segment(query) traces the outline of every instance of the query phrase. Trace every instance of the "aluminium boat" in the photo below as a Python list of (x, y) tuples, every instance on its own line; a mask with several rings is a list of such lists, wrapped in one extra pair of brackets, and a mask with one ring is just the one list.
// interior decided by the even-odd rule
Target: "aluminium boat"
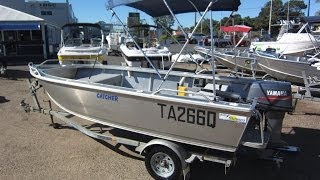
[[(145, 164), (150, 175), (156, 179), (177, 179), (188, 170), (186, 163), (190, 163), (196, 158), (225, 164), (226, 169), (231, 165), (238, 149), (243, 146), (262, 150), (270, 146), (284, 147), (280, 138), (283, 119), (286, 112), (292, 111), (291, 83), (283, 82), (265, 81), (235, 77), (229, 77), (215, 76), (214, 68), (212, 74), (204, 74), (200, 71), (196, 73), (172, 71), (173, 67), (177, 60), (174, 61), (168, 70), (158, 70), (142, 49), (138, 47), (141, 52), (153, 69), (149, 68), (92, 64), (79, 64), (61, 65), (48, 60), (39, 65), (29, 64), (31, 75), (36, 78), (53, 102), (66, 112), (93, 122), (150, 136), (152, 140), (148, 142), (137, 142), (133, 144), (141, 154), (146, 155)], [(109, 0), (107, 6), (118, 20), (122, 22), (112, 8), (121, 5), (127, 5), (141, 10), (154, 17), (176, 13), (192, 12), (196, 3), (198, 11), (204, 11), (201, 18), (202, 20), (209, 10), (236, 10), (240, 4), (239, 0), (229, 0), (219, 1), (205, 0), (201, 1), (189, 0), (190, 5), (183, 0), (168, 1), (164, 0), (125, 0), (117, 1)], [(199, 148), (202, 154), (188, 150), (190, 146)], [(220, 156), (225, 153), (232, 156), (231, 160)], [(188, 39), (179, 54), (183, 52), (189, 40)], [(218, 150), (220, 155), (212, 156)], [(199, 26), (200, 22), (198, 22), (195, 29)], [(128, 144), (127, 140), (121, 139)]]
[(320, 72), (314, 64), (320, 62), (314, 58), (301, 57), (286, 55), (281, 55), (273, 53), (260, 52), (256, 52), (256, 56), (258, 64), (263, 70), (265, 72), (274, 78), (278, 80), (287, 81), (296, 84), (304, 84), (303, 71), (306, 73), (307, 78), (311, 78), (315, 81), (320, 81)]
[[(253, 71), (258, 74), (264, 74), (264, 72), (261, 68), (256, 61), (255, 56), (251, 53), (246, 51), (240, 52), (242, 51), (235, 52), (231, 50), (215, 50), (214, 53), (214, 57), (216, 58), (217, 62), (221, 64), (231, 70), (235, 70), (236, 69), (245, 72), (252, 73)], [(201, 47), (196, 47), (195, 50), (196, 51), (207, 56), (211, 57), (211, 53), (210, 49)]]
[[(53, 66), (45, 63), (39, 66), (30, 66), (30, 73), (39, 80), (41, 85), (45, 88), (48, 95), (57, 105), (65, 111), (91, 121), (114, 127), (169, 140), (209, 148), (231, 152), (235, 152), (240, 144), (246, 141), (243, 137), (247, 131), (255, 131), (247, 127), (253, 119), (256, 109), (253, 98), (260, 98), (258, 106), (273, 108), (278, 111), (290, 111), (291, 105), (290, 84), (280, 82), (264, 81), (257, 81), (250, 79), (246, 79), (222, 77), (217, 77), (215, 86), (217, 94), (216, 98), (213, 93), (212, 75), (181, 72), (172, 72), (165, 82), (152, 69), (144, 68), (115, 66), (109, 65), (89, 65)], [(158, 71), (163, 77), (168, 71), (162, 71)], [(273, 99), (271, 104), (268, 100)], [(162, 88), (158, 88), (162, 83)]]
[(96, 24), (86, 23), (73, 23), (71, 24), (67, 24), (62, 27), (61, 34), (61, 48), (58, 53), (58, 58), (60, 63), (65, 65), (66, 64), (72, 64), (75, 60), (86, 59), (82, 62), (92, 63), (97, 62), (103, 63), (106, 59), (107, 53), (106, 49), (104, 45), (104, 35), (100, 25)]

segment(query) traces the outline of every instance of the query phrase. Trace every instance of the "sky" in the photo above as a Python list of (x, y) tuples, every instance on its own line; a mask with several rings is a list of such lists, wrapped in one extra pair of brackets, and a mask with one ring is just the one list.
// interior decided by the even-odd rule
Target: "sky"
[[(104, 21), (108, 23), (117, 23), (116, 19), (112, 16), (111, 12), (107, 11), (105, 7), (106, 0), (69, 0), (69, 3), (72, 4), (73, 10), (80, 23), (81, 22), (89, 22), (94, 23), (100, 21)], [(253, 17), (257, 17), (261, 9), (269, 0), (241, 0), (241, 4), (237, 13), (244, 17), (248, 16)], [(188, 13), (182, 14), (177, 16), (183, 27), (191, 27), (194, 23), (194, 13)], [(126, 22), (126, 17), (128, 16), (128, 12), (140, 12), (132, 8), (121, 6), (123, 7), (118, 7), (114, 9), (115, 11), (120, 17), (123, 22)], [(315, 15), (316, 11), (320, 10), (320, 3), (315, 3), (316, 0), (311, 0), (310, 9), (310, 15)], [(213, 19), (218, 20), (222, 18), (230, 15), (230, 12), (213, 12)], [(152, 18), (148, 15), (142, 12), (140, 16), (141, 19), (145, 19), (148, 24), (153, 24)], [(66, 2), (66, 0), (49, 0), (52, 2)], [(304, 0), (307, 5), (309, 0)], [(289, 0), (283, 0), (283, 2), (287, 2)], [(307, 12), (304, 13), (307, 15)]]

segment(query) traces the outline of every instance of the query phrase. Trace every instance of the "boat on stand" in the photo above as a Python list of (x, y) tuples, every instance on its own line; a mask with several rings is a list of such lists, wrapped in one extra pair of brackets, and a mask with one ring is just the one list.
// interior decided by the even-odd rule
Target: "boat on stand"
[[(150, 175), (156, 179), (177, 179), (182, 175), (187, 178), (190, 170), (189, 163), (196, 159), (205, 160), (224, 164), (226, 168), (232, 165), (239, 149), (243, 147), (248, 147), (262, 151), (268, 147), (288, 149), (281, 139), (281, 131), (283, 119), (286, 112), (292, 111), (291, 83), (269, 81), (232, 77), (215, 76), (214, 69), (211, 74), (172, 71), (175, 60), (168, 70), (158, 70), (142, 49), (138, 48), (152, 67), (148, 68), (92, 64), (77, 64), (62, 66), (52, 61), (46, 61), (39, 65), (29, 64), (30, 74), (38, 80), (29, 84), (34, 96), (38, 88), (43, 87), (50, 99), (62, 109), (65, 113), (41, 108), (35, 95), (36, 109), (22, 101), (21, 105), (28, 111), (35, 111), (55, 116), (88, 135), (105, 141), (110, 140), (136, 147), (136, 151), (145, 156), (145, 164)], [(183, 0), (168, 1), (164, 0), (130, 0), (114, 1), (107, 2), (107, 6), (117, 19), (121, 20), (113, 9), (120, 5), (126, 5), (145, 12), (154, 17), (195, 11), (194, 6)], [(149, 136), (152, 140), (143, 140), (139, 141), (121, 137), (112, 137), (102, 134), (98, 134), (87, 129), (66, 118), (67, 113), (80, 117), (89, 121)], [(205, 17), (208, 12), (225, 10), (232, 11), (237, 10), (240, 4), (240, 0), (208, 1), (190, 0), (202, 14), (200, 21)], [(180, 51), (180, 55), (189, 42), (188, 39)], [(199, 26), (200, 22), (198, 22), (195, 29)], [(125, 28), (130, 37), (129, 31)]]
[[(246, 73), (252, 74), (254, 78), (256, 73), (257, 74), (264, 74), (263, 70), (259, 67), (254, 55), (250, 52), (246, 50), (242, 51), (236, 49), (242, 43), (244, 39), (252, 29), (251, 27), (240, 25), (236, 25), (232, 26), (221, 27), (222, 32), (233, 33), (243, 33), (242, 37), (234, 47), (233, 49), (223, 49), (215, 50), (214, 52), (214, 56), (218, 63), (219, 63), (226, 67), (232, 71), (236, 72), (240, 71)], [(210, 57), (212, 56), (210, 49), (202, 47), (195, 47), (195, 51)]]
[(104, 34), (99, 24), (83, 23), (73, 23), (71, 24), (67, 24), (62, 27), (61, 34), (61, 48), (58, 53), (58, 57), (60, 64), (66, 65), (74, 63), (80, 60), (86, 60), (82, 63), (102, 63), (106, 61), (107, 51), (104, 44), (105, 40)]
[(263, 70), (265, 72), (269, 75), (277, 80), (286, 81), (290, 82), (294, 84), (304, 84), (304, 81), (302, 73), (303, 71), (306, 72), (309, 77), (315, 79), (320, 79), (320, 70), (313, 64), (319, 63), (320, 60), (316, 58), (300, 57), (296, 56), (284, 55), (273, 53), (260, 52), (256, 52), (256, 56), (258, 64)]
[[(263, 70), (263, 71), (267, 73), (264, 77), (266, 79), (270, 79), (282, 81), (286, 81), (296, 85), (303, 86), (307, 86), (309, 89), (309, 98), (320, 98), (320, 70), (318, 64), (320, 63), (320, 59), (313, 57), (301, 57), (272, 53), (260, 52), (256, 52), (255, 56), (259, 65)], [(303, 90), (302, 94), (305, 94), (306, 91), (304, 87)]]
[[(234, 50), (228, 49), (224, 49), (222, 50), (218, 50), (214, 51), (214, 56), (218, 63), (219, 63), (226, 67), (232, 71), (238, 72), (239, 71), (244, 72), (250, 74), (263, 74), (265, 73), (260, 66), (259, 66), (253, 53), (251, 53), (248, 51), (242, 51), (238, 50), (236, 53)], [(196, 51), (207, 56), (211, 57), (212, 55), (210, 49), (201, 47), (196, 47), (195, 50)]]

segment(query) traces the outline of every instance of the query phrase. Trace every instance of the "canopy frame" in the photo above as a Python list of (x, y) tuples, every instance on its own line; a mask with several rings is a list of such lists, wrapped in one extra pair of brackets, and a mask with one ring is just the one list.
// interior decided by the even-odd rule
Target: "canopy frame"
[[(237, 10), (240, 4), (240, 0), (224, 0), (226, 1), (218, 0), (202, 0), (200, 3), (202, 7), (198, 9), (193, 2), (195, 0), (188, 0), (192, 8), (193, 13), (195, 9), (201, 16), (199, 20), (196, 24), (193, 30), (188, 37), (184, 30), (183, 32), (187, 38), (178, 55), (177, 60), (176, 58), (167, 72), (163, 78), (155, 67), (138, 44), (132, 37), (132, 36), (127, 28), (113, 9), (115, 7), (120, 5), (124, 5), (128, 6), (133, 7), (146, 13), (153, 17), (161, 16), (166, 15), (172, 15), (177, 22), (179, 27), (183, 29), (181, 24), (175, 14), (187, 12), (191, 12), (191, 7), (185, 9), (180, 12), (176, 6), (175, 13), (171, 8), (167, 0), (161, 0), (164, 4), (168, 11), (164, 12), (163, 10), (162, 14), (153, 14), (148, 11), (143, 11), (143, 5), (148, 6), (147, 4), (143, 4), (142, 1), (145, 3), (150, 3), (150, 1), (136, 0), (118, 0), (115, 4), (114, 1), (116, 0), (109, 0), (106, 6), (118, 20), (124, 28), (128, 36), (133, 39), (134, 44), (135, 44), (150, 64), (162, 81), (158, 87), (156, 91), (159, 91), (173, 69), (174, 66), (181, 55), (185, 50), (188, 43), (190, 42), (191, 38), (203, 20), (208, 11), (211, 11), (210, 29), (211, 37), (212, 42), (213, 40), (213, 36), (212, 11), (214, 11), (213, 4), (219, 2), (222, 7), (216, 9), (216, 11), (227, 10), (222, 8), (223, 3), (233, 2), (228, 10), (233, 12), (233, 11)], [(215, 65), (214, 58), (212, 55), (212, 74), (214, 80), (215, 78)], [(213, 91), (214, 101), (216, 101), (215, 79), (213, 82)], [(215, 51), (213, 47), (213, 43), (211, 43), (211, 49), (212, 53)], [(208, 3), (203, 10), (203, 3), (207, 1)], [(141, 7), (137, 6), (138, 5), (134, 3), (140, 3)], [(203, 15), (199, 12), (204, 10)], [(177, 1), (173, 1), (176, 2), (179, 0), (175, 0)], [(171, 0), (170, 3), (173, 3)]]

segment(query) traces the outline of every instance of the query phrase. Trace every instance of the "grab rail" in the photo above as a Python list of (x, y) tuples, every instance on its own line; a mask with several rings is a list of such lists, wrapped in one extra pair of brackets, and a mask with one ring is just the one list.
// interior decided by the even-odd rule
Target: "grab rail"
[(37, 76), (40, 76), (40, 74), (37, 68), (35, 68), (32, 62), (29, 62), (28, 65), (29, 69)]
[(177, 92), (185, 93), (188, 94), (192, 94), (199, 95), (203, 97), (210, 102), (214, 102), (212, 100), (205, 95), (201, 93), (197, 92), (187, 91), (178, 90), (168, 89), (160, 89), (156, 91), (151, 94), (155, 95), (161, 92), (162, 91)]

